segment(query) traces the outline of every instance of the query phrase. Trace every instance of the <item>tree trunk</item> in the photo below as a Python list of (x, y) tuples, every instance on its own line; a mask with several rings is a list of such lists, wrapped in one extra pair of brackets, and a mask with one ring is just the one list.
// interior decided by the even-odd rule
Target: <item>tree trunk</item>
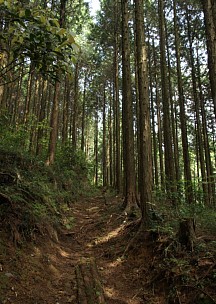
[[(56, 146), (57, 142), (58, 134), (58, 123), (59, 105), (60, 85), (60, 72), (58, 72), (57, 78), (58, 78), (55, 82), (54, 96), (53, 100), (53, 104), (51, 116), (50, 127), (51, 127), (49, 143), (48, 150), (48, 155), (46, 163), (48, 166), (54, 164)], [(61, 0), (60, 3), (60, 16), (59, 21), (60, 27), (63, 27), (65, 23), (65, 13), (66, 1), (68, 0)]]
[(39, 78), (37, 74), (35, 81), (34, 90), (33, 88), (32, 97), (33, 95), (32, 101), (31, 118), (31, 122), (29, 138), (29, 147), (28, 149), (29, 151), (32, 155), (35, 154), (36, 150), (37, 136), (37, 131), (35, 127), (35, 125), (37, 122), (36, 120), (38, 116), (40, 104), (40, 98), (42, 91), (42, 83), (40, 77)]
[(216, 16), (215, 18), (216, 12), (216, 7), (215, 0), (201, 0), (203, 6), (204, 16), (206, 35), (207, 41), (208, 61), (209, 73), (211, 89), (212, 97), (214, 106), (215, 120), (216, 118)]
[(160, 67), (161, 65), (161, 73), (162, 91), (163, 113), (164, 138), (164, 144), (165, 164), (166, 186), (167, 194), (170, 201), (174, 203), (175, 201), (173, 194), (176, 190), (175, 183), (174, 166), (174, 162), (172, 146), (172, 133), (170, 121), (170, 104), (168, 92), (168, 83), (167, 81), (168, 77), (166, 60), (165, 49), (166, 44), (165, 33), (165, 28), (164, 5), (164, 0), (159, 0), (158, 5), (159, 9), (160, 39), (160, 49), (161, 59), (160, 57), (161, 62)]
[(28, 120), (30, 111), (31, 101), (33, 88), (34, 80), (34, 72), (32, 68), (32, 63), (30, 66), (28, 81), (27, 89), (27, 93), (25, 103), (24, 115), (23, 119), (23, 123), (26, 125), (28, 124)]
[(82, 119), (81, 126), (82, 124), (81, 131), (81, 150), (84, 151), (85, 145), (85, 134), (86, 118), (86, 92), (87, 78), (88, 70), (86, 70), (84, 78), (84, 87), (83, 96), (82, 113)]
[(123, 158), (124, 170), (125, 192), (125, 197), (124, 206), (126, 210), (130, 213), (135, 208), (136, 204), (136, 196), (135, 173), (134, 143), (133, 122), (133, 105), (132, 101), (131, 80), (130, 55), (129, 29), (128, 23), (129, 21), (129, 15), (128, 0), (121, 0), (122, 8), (122, 72), (123, 84), (122, 96), (123, 94), (122, 103), (122, 120), (123, 142)]
[(38, 122), (39, 124), (37, 137), (36, 150), (36, 155), (41, 155), (43, 147), (42, 145), (42, 141), (44, 134), (44, 129), (43, 124), (46, 117), (46, 103), (48, 96), (48, 84), (47, 80), (43, 80), (42, 85), (42, 90), (40, 102), (40, 108), (38, 118)]
[(199, 56), (197, 53), (197, 75), (199, 91), (199, 95), (201, 110), (202, 124), (203, 142), (205, 154), (206, 171), (208, 188), (209, 204), (214, 205), (215, 203), (215, 181), (213, 169), (210, 152), (210, 147), (209, 143), (207, 126), (206, 115), (204, 104), (204, 97), (203, 97), (201, 80), (200, 69)]
[(68, 131), (69, 113), (69, 109), (70, 91), (70, 83), (68, 75), (66, 75), (65, 78), (65, 86), (64, 91), (63, 102), (62, 125), (62, 143), (64, 146), (67, 142), (68, 138)]
[(106, 187), (107, 185), (107, 140), (106, 121), (106, 94), (105, 87), (106, 89), (106, 85), (104, 82), (104, 86), (103, 103), (103, 145), (102, 149), (103, 157), (103, 186)]
[(173, 147), (174, 167), (174, 178), (176, 182), (176, 187), (177, 191), (180, 191), (180, 186), (179, 184), (180, 180), (180, 176), (179, 155), (179, 148), (177, 134), (176, 127), (175, 123), (177, 119), (177, 117), (175, 117), (175, 109), (173, 92), (171, 71), (172, 69), (170, 59), (169, 45), (168, 36), (169, 35), (167, 27), (167, 22), (165, 22), (166, 46), (166, 53), (168, 69), (168, 93), (170, 104), (170, 114), (171, 126), (171, 130), (173, 141)]
[(94, 158), (95, 162), (94, 167), (94, 183), (97, 187), (98, 183), (98, 119), (99, 121), (98, 115), (98, 111), (99, 97), (95, 97), (97, 98), (96, 102), (95, 115), (95, 123), (94, 140)]
[(111, 83), (110, 86), (110, 97), (108, 119), (108, 134), (109, 138), (108, 153), (107, 165), (108, 175), (107, 179), (108, 181), (108, 185), (110, 186), (114, 186), (113, 169), (113, 145), (114, 147), (113, 140), (113, 123), (112, 125), (113, 117), (113, 105), (112, 90)]
[(72, 145), (75, 149), (76, 148), (77, 142), (77, 112), (79, 92), (79, 64), (77, 61), (75, 69), (74, 90), (73, 108), (72, 131)]
[(140, 195), (140, 206), (142, 214), (142, 219), (144, 226), (148, 227), (149, 221), (149, 215), (148, 211), (152, 200), (152, 165), (151, 142), (150, 113), (149, 104), (148, 76), (148, 61), (145, 42), (144, 31), (144, 16), (143, 7), (144, 5), (143, 0), (135, 0), (135, 13), (136, 35), (136, 47), (137, 63), (138, 67), (137, 71), (138, 75), (139, 108), (139, 135), (138, 133), (139, 141), (139, 156), (140, 165), (139, 163), (140, 172), (139, 176), (140, 182), (139, 181), (140, 189), (139, 188)]
[(188, 218), (182, 220), (179, 225), (178, 236), (179, 241), (183, 248), (185, 248), (190, 251), (193, 251), (195, 238), (195, 226), (194, 219)]
[(105, 300), (104, 293), (99, 274), (95, 260), (92, 259), (92, 260), (78, 264), (75, 269), (76, 274), (77, 286), (77, 303), (80, 304), (105, 304)]
[(58, 120), (59, 102), (60, 84), (60, 82), (56, 80), (55, 85), (54, 96), (53, 101), (52, 114), (51, 112), (50, 129), (51, 127), (50, 136), (48, 150), (48, 157), (46, 163), (48, 166), (54, 164), (56, 145), (57, 141), (58, 129)]
[(19, 110), (20, 106), (21, 93), (23, 82), (23, 76), (24, 66), (23, 64), (20, 70), (20, 76), (18, 81), (18, 85), (16, 93), (14, 108), (13, 114), (11, 122), (14, 126), (18, 126), (19, 121), (20, 109)]
[(161, 105), (160, 98), (158, 90), (158, 77), (156, 69), (157, 65), (156, 49), (155, 46), (154, 39), (153, 41), (153, 60), (155, 69), (154, 73), (155, 87), (156, 93), (155, 93), (157, 114), (158, 135), (158, 143), (159, 155), (160, 175), (160, 179), (161, 187), (164, 192), (165, 188), (165, 180), (164, 165), (164, 161), (162, 145), (163, 135), (162, 137), (162, 132)]
[(202, 178), (202, 184), (205, 202), (208, 203), (209, 200), (208, 189), (206, 182), (207, 180), (206, 176), (205, 163), (203, 147), (203, 141), (201, 128), (200, 113), (200, 101), (197, 92), (196, 73), (194, 55), (193, 50), (193, 46), (192, 35), (189, 17), (188, 10), (187, 6), (186, 8), (186, 13), (187, 31), (189, 43), (189, 48), (190, 60), (192, 79), (192, 83), (193, 93), (192, 91), (195, 107), (195, 111), (197, 127), (197, 135), (199, 154), (200, 165)]
[(114, 111), (115, 133), (115, 170), (116, 174), (115, 181), (115, 187), (118, 193), (119, 192), (121, 191), (121, 155), (120, 146), (121, 148), (120, 139), (120, 119), (119, 98), (119, 65), (118, 61), (119, 43), (119, 18), (118, 14), (119, 12), (119, 8), (118, 1), (116, 0), (115, 3), (115, 32), (114, 53)]
[(192, 180), (190, 163), (189, 150), (188, 144), (187, 127), (186, 121), (185, 104), (182, 79), (181, 67), (180, 58), (180, 52), (179, 33), (179, 29), (177, 21), (176, 2), (176, 0), (173, 1), (174, 9), (174, 21), (175, 43), (175, 47), (177, 66), (178, 93), (180, 110), (181, 135), (182, 139), (183, 156), (184, 168), (185, 183), (185, 187), (186, 199), (189, 204), (193, 203), (194, 200), (193, 195)]
[(156, 114), (154, 102), (153, 84), (153, 80), (151, 68), (150, 55), (149, 56), (149, 63), (148, 65), (150, 81), (150, 91), (151, 109), (151, 120), (152, 128), (153, 146), (152, 148), (153, 152), (153, 182), (156, 187), (160, 186), (159, 185), (159, 179), (158, 164), (158, 160), (157, 153), (158, 155), (158, 150), (155, 126), (156, 124), (155, 120)]

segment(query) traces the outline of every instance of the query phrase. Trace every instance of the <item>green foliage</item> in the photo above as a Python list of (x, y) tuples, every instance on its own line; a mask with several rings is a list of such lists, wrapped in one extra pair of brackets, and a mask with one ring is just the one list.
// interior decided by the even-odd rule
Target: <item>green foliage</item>
[(17, 130), (13, 130), (13, 128), (9, 126), (8, 120), (10, 119), (6, 115), (2, 115), (0, 118), (0, 147), (4, 149), (4, 147), (8, 147), (7, 148), (10, 152), (15, 151), (19, 152), (23, 151), (28, 138), (28, 135), (24, 127), (21, 124)]
[(65, 217), (63, 221), (64, 226), (68, 229), (69, 229), (69, 230), (73, 228), (75, 222), (74, 217)]
[(82, 150), (75, 149), (69, 144), (67, 145), (59, 145), (56, 152), (56, 156), (55, 167), (59, 169), (63, 169), (65, 174), (74, 175), (78, 174), (84, 178), (86, 181), (86, 179), (90, 180), (92, 177), (93, 172), (92, 171), (92, 166), (91, 162), (87, 161), (85, 154)]
[(155, 204), (153, 207), (154, 213), (159, 214), (162, 220), (158, 221), (153, 221), (152, 225), (151, 230), (155, 232), (165, 233), (171, 237), (175, 236), (178, 230), (179, 222), (183, 219), (193, 219), (196, 227), (211, 234), (215, 234), (216, 230), (216, 212), (214, 206), (211, 206), (204, 204), (203, 192), (198, 180), (193, 184), (193, 189), (194, 201), (191, 205), (186, 201), (185, 190), (185, 184), (184, 180), (181, 180), (176, 188), (179, 189), (172, 196), (176, 198), (176, 203), (174, 206), (167, 198), (167, 193), (163, 189), (159, 188), (154, 190), (154, 198)]
[(199, 213), (197, 221), (202, 228), (206, 231), (209, 231), (215, 234), (216, 232), (216, 210), (213, 208), (205, 207), (207, 208), (203, 208), (203, 211)]
[[(69, 150), (59, 150), (56, 165), (52, 168), (45, 166), (44, 162), (21, 152), (22, 149), (15, 148), (15, 143), (19, 136), (12, 136), (13, 132), (8, 132), (11, 136), (4, 138), (0, 145), (0, 173), (8, 175), (13, 180), (9, 181), (0, 178), (0, 191), (1, 201), (0, 224), (4, 229), (11, 233), (15, 242), (20, 244), (23, 239), (31, 239), (36, 232), (44, 233), (48, 226), (58, 225), (62, 224), (68, 229), (72, 228), (73, 224), (73, 218), (64, 219), (64, 214), (68, 211), (64, 208), (86, 190), (87, 192), (88, 184), (88, 180), (84, 178), (87, 174), (86, 162), (81, 154), (73, 155), (69, 158)], [(7, 149), (4, 145), (7, 145)]]
[[(0, 117), (0, 148), (4, 150), (6, 147), (7, 151), (20, 153), (23, 155), (24, 153), (27, 159), (29, 156), (29, 149), (30, 141), (29, 143), (30, 133), (33, 127), (34, 130), (39, 130), (41, 127), (45, 131), (50, 131), (49, 122), (45, 119), (41, 122), (37, 121), (35, 116), (29, 116), (28, 125), (20, 124), (15, 128), (10, 124), (11, 118), (9, 114), (4, 110)], [(44, 137), (40, 142), (45, 147), (47, 147), (47, 143), (48, 139)], [(45, 162), (46, 154), (46, 149), (43, 150), (43, 155), (40, 160)]]
[(71, 61), (75, 62), (75, 49), (79, 51), (79, 48), (75, 41), (73, 34), (60, 26), (55, 14), (48, 9), (43, 9), (39, 6), (36, 6), (29, 4), (24, 7), (20, 1), (13, 1), (13, 5), (9, 0), (5, 1), (0, 1), (1, 18), (6, 22), (0, 35), (1, 44), (0, 51), (0, 63), (2, 67), (0, 71), (0, 74), (3, 78), (3, 82), (7, 80), (6, 77), (7, 73), (14, 64), (19, 66), (19, 62), (28, 61), (30, 60), (33, 68), (38, 70), (42, 75), (47, 76), (49, 75), (52, 79), (57, 79), (59, 71), (65, 71), (70, 72)]
[[(43, 144), (44, 148), (40, 157), (33, 157), (29, 152), (30, 141), (29, 141), (31, 129), (37, 130), (43, 126), (43, 130), (49, 130), (48, 122), (45, 119), (42, 123), (38, 123), (33, 115), (29, 117), (29, 122), (27, 126), (21, 124), (15, 129), (10, 124), (11, 116), (5, 111), (0, 117), (0, 150), (4, 151), (4, 155), (14, 155), (15, 166), (18, 159), (18, 155), (30, 163), (35, 162), (37, 163), (37, 170), (22, 170), (22, 172), (16, 168), (16, 175), (17, 174), (24, 176), (28, 190), (36, 196), (39, 192), (43, 197), (43, 199), (50, 207), (54, 201), (57, 200), (59, 206), (66, 201), (66, 202), (70, 202), (72, 198), (74, 199), (81, 195), (86, 194), (91, 195), (92, 191), (89, 180), (92, 180), (93, 169), (93, 165), (87, 161), (84, 153), (80, 150), (74, 150), (71, 145), (61, 145), (60, 141), (57, 147), (55, 164), (52, 169), (54, 172), (49, 172), (50, 168), (46, 168), (44, 165), (47, 155), (47, 145), (46, 138), (43, 139)], [(23, 196), (18, 191), (10, 194), (12, 201), (19, 201), (24, 200)], [(52, 191), (53, 184), (57, 185), (58, 191)], [(41, 208), (35, 210), (35, 215), (39, 215)], [(47, 182), (47, 178), (50, 174), (52, 182)], [(55, 205), (51, 208), (55, 209)], [(53, 175), (55, 171), (55, 178)]]

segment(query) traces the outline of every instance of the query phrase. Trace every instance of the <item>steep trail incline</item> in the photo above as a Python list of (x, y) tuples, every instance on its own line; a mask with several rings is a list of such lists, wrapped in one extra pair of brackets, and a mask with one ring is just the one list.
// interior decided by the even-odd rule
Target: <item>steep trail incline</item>
[(72, 203), (66, 214), (70, 221), (70, 229), (64, 230), (55, 241), (50, 239), (47, 235), (36, 239), (34, 245), (27, 245), (27, 249), (14, 251), (13, 247), (6, 249), (10, 253), (4, 262), (2, 273), (5, 277), (5, 296), (1, 303), (5, 304), (9, 303), (18, 304), (64, 304), (69, 303), (78, 304), (89, 303), (96, 304), (98, 303), (87, 302), (79, 303), (77, 296), (79, 287), (77, 283), (76, 270), (78, 265), (95, 261), (99, 275), (100, 281), (103, 287), (105, 300), (105, 304), (137, 304), (146, 303), (151, 304), (164, 303), (162, 298), (158, 298), (154, 295), (145, 290), (145, 285), (148, 281), (148, 274), (147, 269), (151, 263), (152, 256), (150, 247), (144, 246), (142, 254), (138, 257), (134, 252), (125, 260), (123, 254), (130, 238), (125, 230), (126, 225), (124, 215), (122, 215), (120, 198), (115, 197), (111, 197), (105, 200), (104, 196), (84, 199), (78, 202)]
[[(73, 235), (68, 234), (64, 238), (64, 245), (71, 250), (71, 262), (75, 268), (80, 263), (88, 263), (88, 260), (95, 259), (104, 290), (105, 298), (107, 304), (111, 303), (122, 304), (133, 304), (144, 303), (141, 298), (137, 297), (141, 290), (137, 290), (137, 282), (133, 281), (133, 277), (128, 273), (132, 271), (131, 266), (121, 257), (126, 247), (127, 242), (123, 242), (121, 237), (124, 230), (125, 224), (124, 217), (120, 215), (121, 213), (120, 209), (121, 203), (118, 198), (111, 198), (105, 200), (103, 196), (100, 196), (77, 203), (73, 207), (72, 212), (76, 223), (73, 230)], [(137, 275), (136, 269), (134, 269), (135, 279)], [(77, 291), (77, 286), (73, 286), (73, 290)], [(72, 284), (76, 284), (74, 279)]]
[[(0, 304), (99, 304), (163, 304), (167, 303), (198, 304), (202, 303), (215, 304), (215, 285), (214, 281), (215, 263), (214, 251), (210, 252), (205, 249), (189, 253), (183, 250), (179, 250), (178, 243), (165, 233), (157, 234), (157, 240), (151, 232), (147, 238), (139, 240), (125, 255), (125, 250), (138, 229), (137, 222), (127, 221), (121, 209), (121, 199), (117, 197), (106, 197), (102, 195), (91, 198), (86, 198), (70, 204), (65, 210), (66, 228), (57, 235), (54, 230), (42, 236), (37, 236), (33, 242), (24, 244), (21, 248), (15, 248), (11, 240), (5, 246), (2, 240), (6, 238), (0, 230)], [(200, 281), (204, 284), (199, 287)]]

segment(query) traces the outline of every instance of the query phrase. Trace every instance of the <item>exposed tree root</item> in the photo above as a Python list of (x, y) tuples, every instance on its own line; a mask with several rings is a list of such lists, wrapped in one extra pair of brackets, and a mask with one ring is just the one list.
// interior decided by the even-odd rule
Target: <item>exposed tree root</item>
[(150, 239), (150, 233), (152, 232), (147, 231), (145, 226), (143, 225), (142, 220), (138, 220), (140, 221), (136, 221), (137, 231), (136, 230), (135, 234), (130, 240), (124, 252), (123, 256), (129, 252), (131, 250), (139, 246), (144, 242)]
[(103, 291), (102, 284), (101, 284), (96, 264), (94, 259), (92, 259), (79, 264), (76, 268), (77, 292), (77, 298), (78, 304), (105, 304), (104, 292)]

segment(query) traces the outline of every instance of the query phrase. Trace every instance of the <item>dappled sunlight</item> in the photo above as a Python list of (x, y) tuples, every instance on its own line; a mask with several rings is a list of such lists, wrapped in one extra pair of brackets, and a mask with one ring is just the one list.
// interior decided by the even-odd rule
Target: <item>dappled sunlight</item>
[(116, 290), (112, 287), (111, 287), (108, 286), (104, 288), (104, 290), (105, 296), (109, 299), (115, 300), (117, 304), (118, 303), (122, 303), (123, 304), (123, 303), (127, 304), (130, 302), (125, 301), (123, 302), (121, 298), (122, 297), (119, 297), (117, 290)]
[(116, 296), (116, 290), (115, 292), (114, 288), (109, 287), (105, 287), (104, 290), (106, 296), (110, 298), (111, 298), (115, 296)]
[(88, 208), (87, 211), (92, 212), (97, 211), (101, 208), (95, 206), (94, 207)]
[(140, 299), (136, 299), (136, 295), (131, 299), (126, 299), (126, 297), (123, 301), (122, 299), (122, 295), (121, 297), (116, 290), (112, 287), (108, 287), (108, 286), (104, 288), (104, 292), (106, 297), (111, 300), (116, 302), (116, 304), (120, 303), (123, 304), (123, 303), (128, 304), (140, 304)]
[(59, 253), (62, 257), (69, 258), (71, 254), (67, 252), (61, 248), (58, 249)]
[(120, 257), (115, 260), (107, 264), (108, 267), (111, 268), (115, 268), (119, 266), (123, 263), (123, 259), (121, 259)]
[[(58, 275), (58, 270), (52, 265), (54, 264), (58, 265), (60, 260), (63, 258), (68, 259), (72, 258), (71, 257), (71, 253), (65, 250), (59, 246), (60, 245), (50, 243), (49, 246), (46, 243), (45, 247), (41, 247), (41, 248), (34, 246), (33, 248), (33, 252), (31, 253), (31, 257), (36, 259), (44, 264), (44, 263), (48, 265), (49, 265), (50, 270), (54, 273)], [(49, 252), (49, 248), (52, 248), (52, 252)]]
[[(119, 233), (124, 229), (125, 225), (123, 224), (121, 225), (115, 229), (107, 233), (106, 235), (99, 237), (95, 240), (94, 241), (94, 245), (102, 244), (107, 242), (112, 239), (118, 236)], [(87, 244), (88, 247), (92, 247), (93, 246), (92, 243)]]
[(63, 250), (62, 249), (58, 249), (58, 255), (54, 254), (56, 253), (50, 254), (49, 253), (48, 259), (51, 263), (55, 263), (58, 264), (59, 262), (60, 260), (61, 262), (61, 258), (66, 258), (66, 259), (70, 258), (71, 255)]
[(41, 256), (41, 252), (40, 248), (39, 248), (35, 246), (34, 246), (33, 250), (34, 248), (34, 253), (31, 254), (31, 256), (41, 257), (39, 256)]

